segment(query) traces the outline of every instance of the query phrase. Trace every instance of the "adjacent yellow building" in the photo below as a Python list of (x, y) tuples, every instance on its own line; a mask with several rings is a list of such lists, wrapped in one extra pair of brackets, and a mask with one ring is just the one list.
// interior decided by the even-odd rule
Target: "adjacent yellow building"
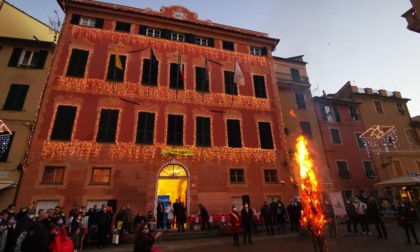
[[(0, 209), (4, 209), (8, 204), (13, 203), (19, 183), (19, 181), (26, 155), (29, 139), (40, 101), (55, 46), (56, 31), (5, 1), (0, 0), (0, 71), (1, 75), (0, 82), (0, 119), (2, 123), (0, 137)], [(9, 129), (12, 135), (8, 134)]]

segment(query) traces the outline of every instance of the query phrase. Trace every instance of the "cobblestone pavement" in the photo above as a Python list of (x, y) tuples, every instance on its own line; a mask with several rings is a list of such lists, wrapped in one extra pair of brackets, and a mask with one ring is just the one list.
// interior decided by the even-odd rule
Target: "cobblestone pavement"
[[(164, 252), (175, 252), (188, 251), (211, 252), (254, 251), (279, 251), (283, 252), (288, 251), (310, 252), (315, 250), (310, 236), (301, 236), (297, 233), (288, 232), (286, 235), (278, 235), (268, 236), (265, 232), (261, 232), (253, 236), (253, 240), (254, 244), (249, 244), (243, 245), (241, 242), (239, 247), (234, 247), (231, 236), (222, 236), (215, 238), (161, 242), (154, 244)], [(412, 244), (407, 244), (403, 229), (394, 223), (387, 223), (386, 227), (388, 231), (389, 238), (385, 240), (377, 237), (376, 230), (374, 225), (369, 225), (373, 236), (367, 235), (345, 235), (345, 225), (339, 225), (339, 237), (326, 237), (326, 252), (391, 252), (420, 251), (420, 245), (416, 245), (412, 239)], [(85, 249), (90, 251), (117, 252), (124, 252), (133, 251), (133, 244), (126, 244), (119, 247), (112, 246), (102, 249)], [(416, 223), (417, 236), (420, 238), (420, 224)], [(242, 241), (242, 236), (239, 240)]]

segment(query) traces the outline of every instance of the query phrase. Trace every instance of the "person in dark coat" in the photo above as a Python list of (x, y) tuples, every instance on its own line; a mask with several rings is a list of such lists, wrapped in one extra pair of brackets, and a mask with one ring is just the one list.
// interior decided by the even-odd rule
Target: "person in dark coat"
[(134, 221), (135, 229), (137, 229), (142, 222), (145, 223), (147, 222), (145, 215), (144, 217), (141, 213), (137, 213), (139, 214), (135, 216)]
[(367, 207), (366, 212), (369, 222), (374, 223), (377, 231), (378, 233), (378, 238), (382, 238), (383, 236), (386, 240), (387, 238), (387, 231), (383, 221), (381, 220), (380, 215), (379, 208), (375, 201), (373, 197), (372, 196), (368, 199), (367, 203)]
[(241, 230), (241, 217), (238, 211), (237, 210), (236, 206), (232, 206), (232, 210), (230, 214), (230, 217), (231, 231), (233, 235), (234, 246), (239, 246), (239, 234)]
[(410, 232), (411, 230), (411, 235), (412, 235), (417, 245), (419, 245), (420, 244), (418, 239), (416, 233), (414, 225), (415, 215), (415, 211), (414, 209), (407, 206), (406, 206), (404, 202), (400, 201), (399, 206), (397, 210), (398, 218), (398, 224), (403, 227), (406, 235), (407, 240), (407, 244), (411, 244)]
[(264, 202), (264, 203), (261, 209), (261, 214), (264, 219), (264, 221), (266, 229), (268, 235), (270, 235), (270, 231), (272, 235), (274, 235), (272, 219), (271, 212), (271, 206), (269, 206), (268, 202)]
[(347, 216), (346, 217), (347, 231), (349, 232), (346, 234), (350, 235), (351, 233), (351, 226), (353, 226), (353, 228), (356, 235), (357, 231), (357, 224), (356, 220), (357, 214), (355, 206), (352, 204), (350, 200), (346, 200), (345, 208)]
[(277, 219), (278, 227), (279, 234), (285, 234), (285, 225), (287, 217), (286, 210), (283, 203), (279, 200), (277, 202), (276, 215)]
[(177, 221), (178, 232), (185, 232), (184, 226), (186, 222), (187, 218), (186, 213), (186, 209), (183, 204), (184, 203), (180, 202), (179, 205), (176, 217)]
[(202, 228), (203, 232), (205, 229), (205, 223), (208, 227), (210, 232), (211, 230), (211, 229), (209, 221), (209, 215), (207, 209), (201, 204), (199, 204), (199, 214), (202, 218)]
[(241, 213), (242, 224), (244, 229), (244, 238), (243, 242), (245, 245), (248, 237), (248, 242), (251, 244), (253, 244), (251, 237), (251, 229), (253, 222), (253, 211), (249, 208), (249, 204), (247, 203), (245, 203)]
[(110, 234), (111, 228), (111, 215), (107, 213), (107, 209), (106, 205), (103, 205), (101, 210), (97, 213), (98, 234), (98, 248), (102, 248), (108, 245), (108, 239)]
[(157, 229), (163, 229), (164, 227), (164, 218), (165, 208), (162, 201), (159, 201), (156, 209), (157, 213)]
[(291, 231), (299, 231), (299, 220), (298, 211), (299, 211), (295, 201), (292, 199), (291, 198), (290, 203), (287, 207), (287, 212), (289, 216), (291, 227)]
[(328, 200), (325, 200), (323, 206), (324, 215), (325, 215), (327, 223), (329, 234), (331, 236), (335, 236), (337, 235), (336, 228), (336, 222), (335, 215), (333, 207), (329, 202)]
[(180, 204), (178, 199), (177, 198), (175, 203), (173, 203), (174, 214), (174, 218), (173, 223), (175, 224), (177, 221), (177, 215), (179, 210)]

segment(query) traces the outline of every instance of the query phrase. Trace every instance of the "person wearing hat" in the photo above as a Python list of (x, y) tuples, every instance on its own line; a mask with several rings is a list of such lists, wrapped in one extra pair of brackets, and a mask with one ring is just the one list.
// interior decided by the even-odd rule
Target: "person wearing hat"
[(231, 231), (233, 235), (234, 246), (239, 246), (239, 234), (241, 230), (241, 218), (239, 213), (237, 210), (236, 206), (232, 206), (232, 211), (231, 209), (230, 217)]

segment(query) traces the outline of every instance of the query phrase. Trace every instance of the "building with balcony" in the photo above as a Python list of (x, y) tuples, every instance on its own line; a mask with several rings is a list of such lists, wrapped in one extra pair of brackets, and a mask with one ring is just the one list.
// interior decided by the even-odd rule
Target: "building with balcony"
[(263, 33), (214, 23), (209, 20), (200, 20), (196, 14), (181, 6), (163, 7), (158, 11), (85, 0), (59, 0), (58, 2), (66, 14), (40, 112), (22, 182), (17, 199), (18, 204), (35, 201), (39, 209), (62, 204), (67, 209), (75, 203), (90, 207), (94, 204), (107, 203), (115, 208), (130, 203), (135, 211), (144, 212), (155, 209), (158, 199), (166, 202), (178, 199), (185, 204), (189, 213), (197, 213), (199, 203), (206, 206), (210, 213), (227, 213), (233, 205), (241, 206), (244, 201), (250, 201), (251, 207), (259, 208), (265, 200), (289, 199), (296, 195), (296, 187), (289, 181), (290, 175), (281, 163), (289, 157), (281, 133), (284, 127), (279, 109), (281, 105), (270, 55), (280, 41)]
[[(53, 52), (55, 47), (54, 38), (56, 31), (5, 1), (0, 1), (0, 71), (1, 75), (0, 82), (0, 154), (0, 209), (4, 209), (9, 204), (14, 202), (22, 170), (22, 165), (25, 161), (33, 123), (44, 87), (47, 74), (50, 67)], [(25, 206), (31, 202), (24, 202)]]
[(333, 191), (333, 187), (324, 153), (322, 137), (317, 121), (314, 105), (310, 88), (311, 87), (307, 73), (306, 68), (307, 63), (303, 61), (303, 56), (297, 56), (288, 58), (274, 57), (274, 72), (279, 92), (282, 116), (284, 127), (283, 131), (284, 135), (286, 149), (288, 150), (289, 158), (283, 161), (283, 165), (290, 173), (291, 181), (298, 184), (300, 173), (299, 169), (293, 160), (293, 155), (295, 151), (296, 141), (299, 135), (303, 134), (308, 141), (308, 147), (311, 152), (311, 157), (314, 161), (316, 171), (322, 191), (326, 193)]
[(420, 33), (420, 0), (410, 0), (413, 7), (403, 14), (402, 17), (406, 19), (407, 21), (407, 29), (408, 29), (415, 32)]

